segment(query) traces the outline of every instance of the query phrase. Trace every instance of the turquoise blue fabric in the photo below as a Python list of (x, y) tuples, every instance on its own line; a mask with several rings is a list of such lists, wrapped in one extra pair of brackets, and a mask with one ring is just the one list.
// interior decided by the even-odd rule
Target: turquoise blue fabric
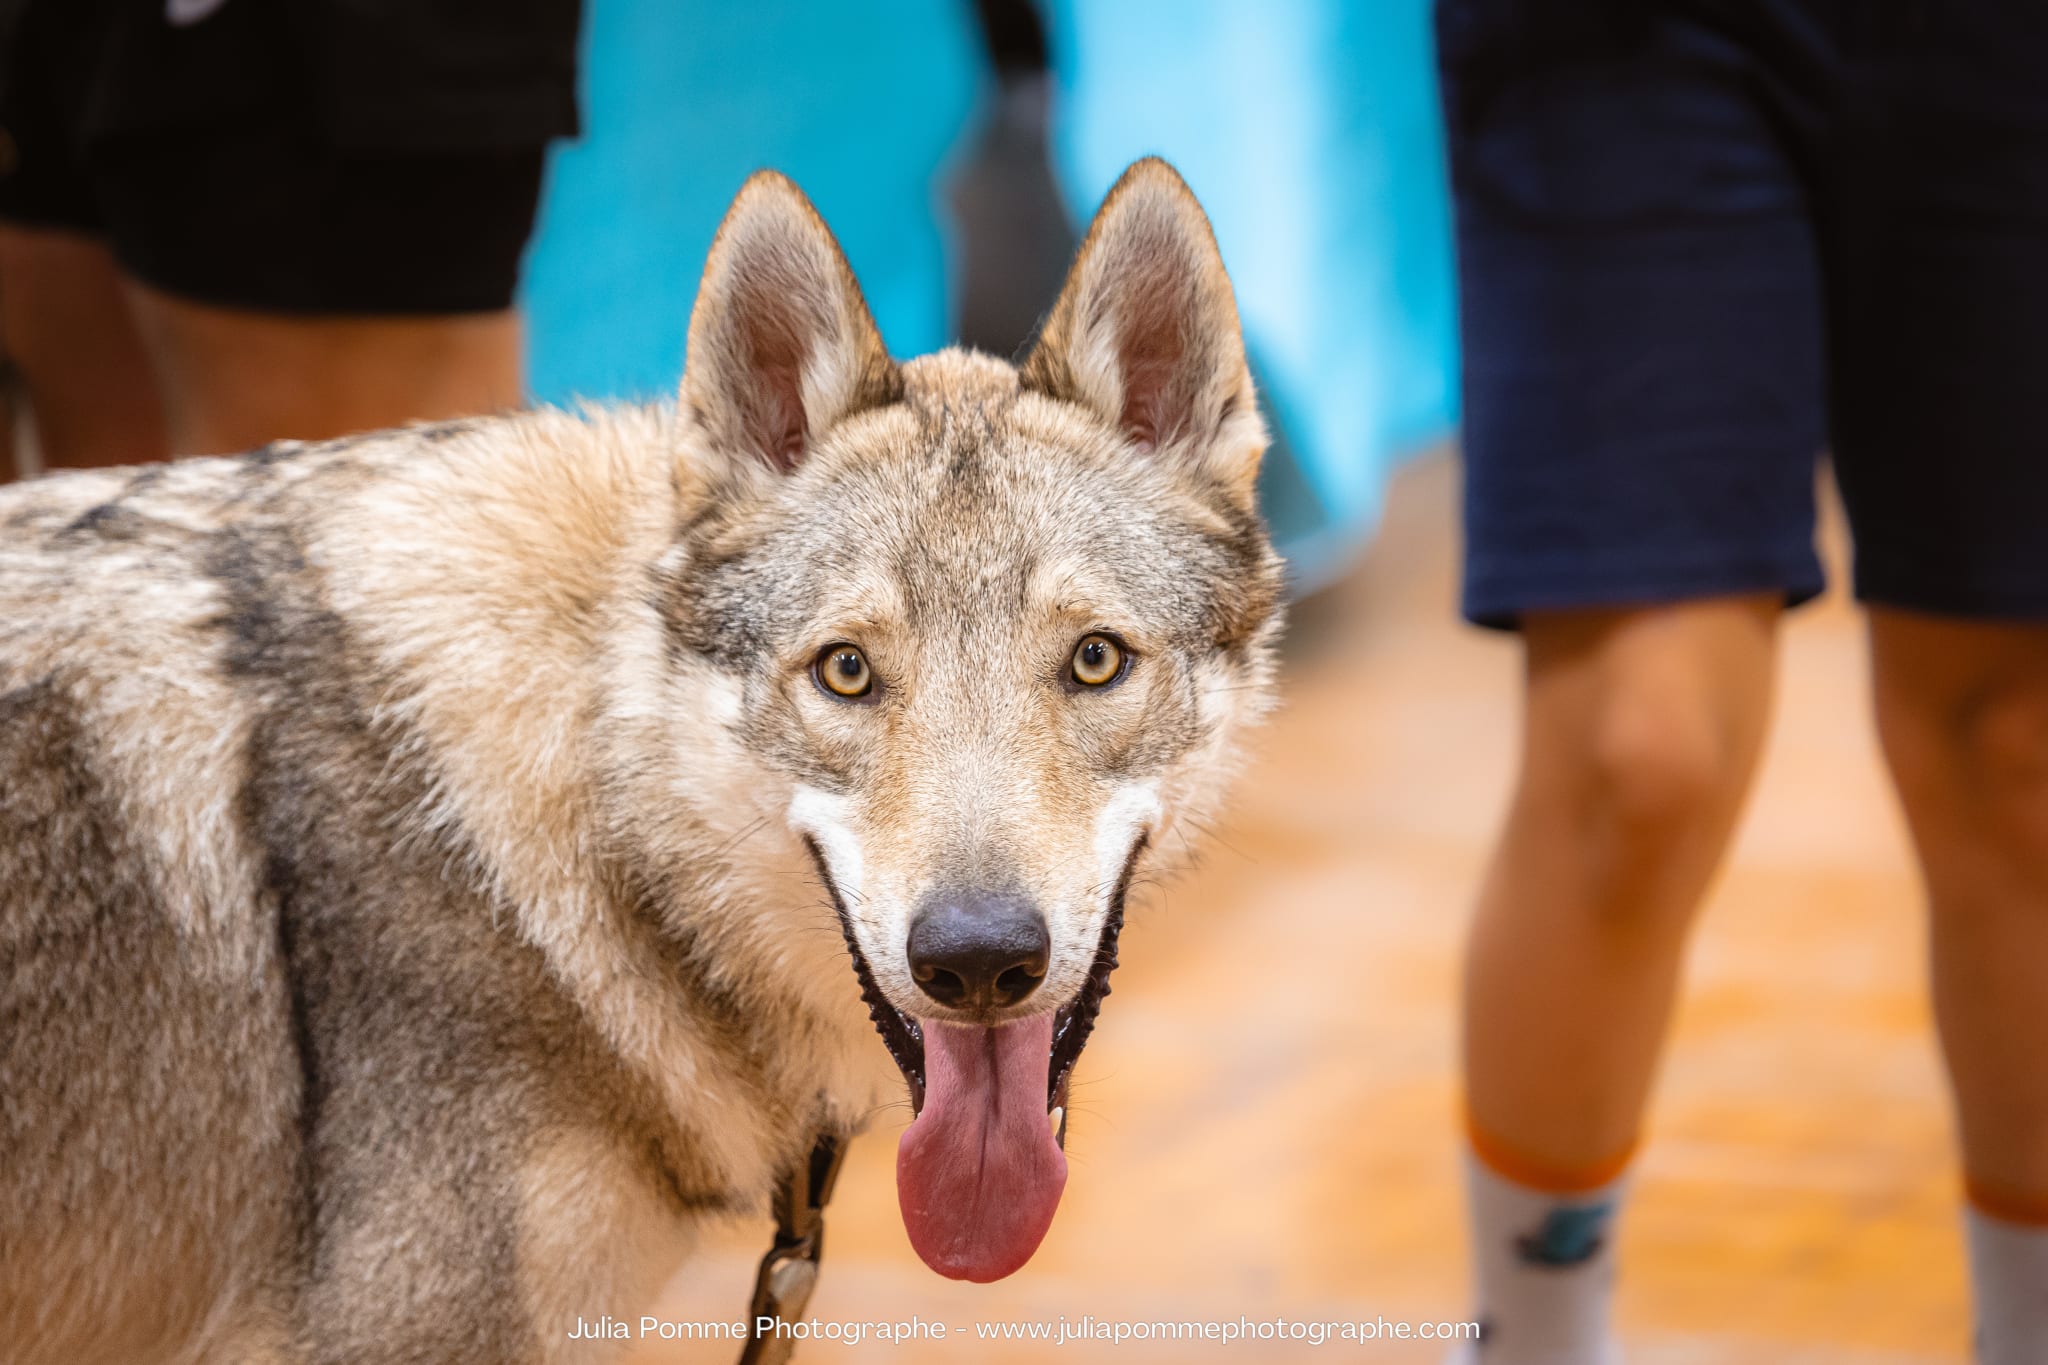
[(1340, 534), (1370, 525), (1392, 463), (1446, 434), (1456, 418), (1456, 319), (1449, 227), (1427, 0), (1050, 0), (1054, 50), (1063, 101), (1055, 142), (1070, 203), (1092, 206), (1129, 161), (1151, 152), (1165, 156), (1182, 172), (1209, 212), (1235, 284), (1247, 336), (1300, 464)]
[[(1425, 0), (1053, 0), (1047, 5), (1061, 96), (1056, 134), (1058, 169), (1071, 206), (1083, 217), (1131, 158), (1158, 152), (1179, 166), (1213, 215), (1255, 356), (1330, 531), (1347, 544), (1370, 526), (1387, 471), (1403, 455), (1444, 435), (1455, 419), (1455, 332), (1448, 227)], [(664, 0), (589, 0), (585, 41), (585, 139), (555, 156), (525, 288), (532, 387), (541, 400), (667, 394), (680, 376), (688, 309), (710, 236), (733, 191), (753, 168), (774, 165), (804, 185), (841, 238), (893, 353), (915, 354), (946, 343), (948, 262), (941, 189), (947, 156), (963, 142), (988, 75), (967, 0), (752, 0), (744, 6)]]
[(680, 379), (688, 314), (706, 252), (726, 205), (749, 173), (767, 166), (786, 172), (810, 195), (839, 237), (893, 354), (917, 354), (947, 343), (947, 271), (938, 200), (939, 169), (971, 112), (982, 78), (980, 41), (963, 0), (752, 0), (739, 4), (675, 0), (587, 0), (583, 60), (584, 137), (553, 157), (524, 289), (531, 389), (543, 401), (666, 395)]

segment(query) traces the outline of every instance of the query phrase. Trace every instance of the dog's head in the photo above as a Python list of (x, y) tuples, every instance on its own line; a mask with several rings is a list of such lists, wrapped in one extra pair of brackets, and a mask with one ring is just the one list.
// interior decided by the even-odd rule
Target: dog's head
[(1238, 730), (1265, 707), (1281, 575), (1254, 502), (1264, 440), (1229, 282), (1202, 210), (1173, 169), (1154, 159), (1133, 165), (1105, 200), (1030, 358), (1020, 367), (961, 351), (892, 363), (835, 240), (789, 181), (764, 172), (743, 187), (714, 243), (691, 323), (682, 400), (698, 514), (678, 544), (692, 591), (668, 606), (674, 637), (736, 681), (731, 727), (812, 856), (839, 915), (869, 1007), (920, 1111), (899, 1148), (899, 1190), (913, 1245), (942, 1274), (990, 1280), (1020, 1267), (1045, 1233), (1065, 1179), (1064, 1110), (1068, 1078), (1107, 992), (1126, 891), (1145, 865), (1214, 806)]

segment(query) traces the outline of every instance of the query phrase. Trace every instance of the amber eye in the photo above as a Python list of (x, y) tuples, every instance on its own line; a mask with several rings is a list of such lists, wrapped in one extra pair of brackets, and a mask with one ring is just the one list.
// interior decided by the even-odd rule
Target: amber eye
[(862, 652), (852, 645), (841, 644), (830, 647), (822, 653), (814, 666), (814, 672), (822, 687), (838, 697), (849, 699), (861, 698), (871, 693), (874, 682), (870, 667)]
[(1072, 657), (1071, 672), (1075, 681), (1087, 687), (1099, 687), (1116, 680), (1122, 673), (1125, 662), (1125, 652), (1116, 642), (1101, 634), (1090, 634), (1078, 644)]

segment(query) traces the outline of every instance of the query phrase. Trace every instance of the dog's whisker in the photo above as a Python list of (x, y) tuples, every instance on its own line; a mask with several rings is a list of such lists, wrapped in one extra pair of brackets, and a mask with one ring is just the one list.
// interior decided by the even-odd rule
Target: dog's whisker
[(1189, 819), (1187, 823), (1192, 824), (1200, 835), (1206, 840), (1214, 842), (1248, 862), (1255, 865), (1259, 864), (1260, 859), (1244, 850), (1225, 836), (1219, 824), (1199, 819)]
[(750, 823), (729, 839), (715, 848), (706, 856), (708, 861), (719, 861), (745, 841), (762, 830), (769, 823), (770, 817), (765, 815)]

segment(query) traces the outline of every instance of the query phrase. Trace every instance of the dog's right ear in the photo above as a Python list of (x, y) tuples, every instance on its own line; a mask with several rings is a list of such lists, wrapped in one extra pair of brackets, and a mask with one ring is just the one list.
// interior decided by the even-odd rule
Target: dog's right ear
[(790, 179), (769, 170), (752, 175), (735, 198), (714, 239), (691, 317), (682, 396), (684, 410), (718, 449), (752, 458), (780, 473), (793, 471), (823, 432), (845, 416), (901, 397), (901, 382), (840, 247), (810, 202)]

